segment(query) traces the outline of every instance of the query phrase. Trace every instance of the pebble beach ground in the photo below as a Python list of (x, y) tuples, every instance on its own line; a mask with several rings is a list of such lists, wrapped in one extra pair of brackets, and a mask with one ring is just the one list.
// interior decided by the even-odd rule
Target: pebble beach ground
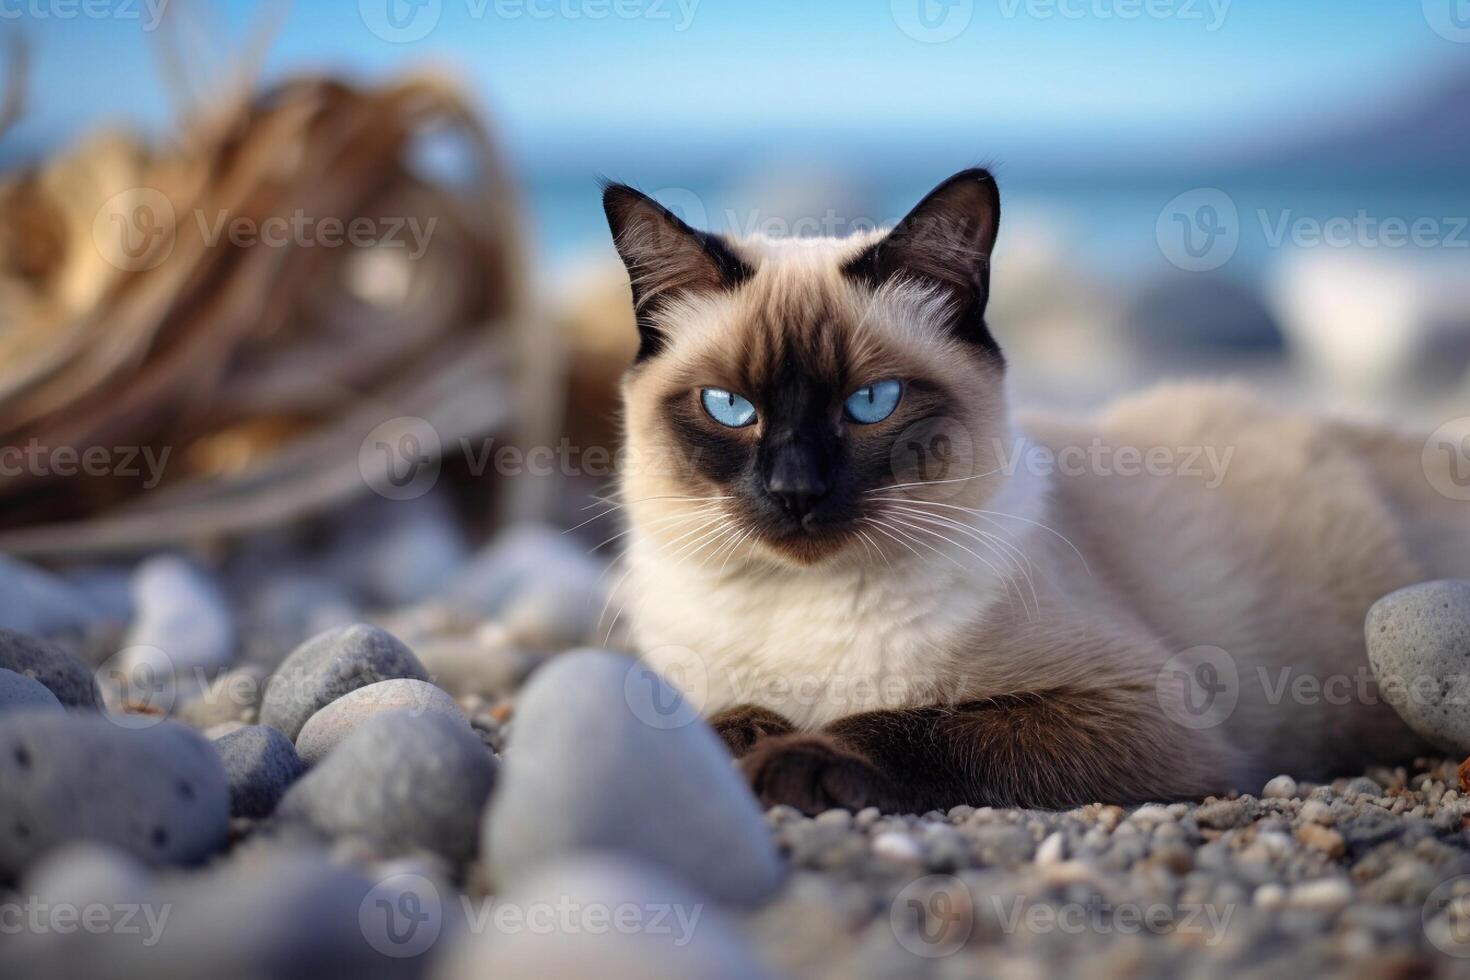
[(598, 618), (604, 569), (552, 528), (515, 527), (472, 554), (423, 507), (416, 550), (334, 549), (275, 573), (283, 549), (269, 545), (213, 568), (176, 556), (60, 574), (0, 559), (0, 857), (0, 977), (560, 977), (1023, 978), (1082, 974), (1103, 977), (1470, 976), (1470, 806), (1451, 760), (1428, 759), (1315, 786), (1281, 776), (1248, 795), (1128, 809), (1098, 804), (1063, 812), (964, 807), (918, 815), (759, 809), (712, 733), (654, 676), (619, 653), (587, 649)]

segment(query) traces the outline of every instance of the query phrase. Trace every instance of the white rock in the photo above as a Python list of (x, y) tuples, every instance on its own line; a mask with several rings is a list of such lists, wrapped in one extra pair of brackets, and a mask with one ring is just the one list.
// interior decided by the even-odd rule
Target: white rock
[(1343, 878), (1325, 878), (1295, 884), (1287, 895), (1287, 903), (1290, 907), (1326, 911), (1332, 911), (1342, 908), (1352, 901), (1354, 893), (1351, 884)]
[(1037, 848), (1034, 859), (1036, 864), (1043, 866), (1049, 866), (1058, 864), (1066, 858), (1066, 842), (1063, 834), (1058, 831), (1051, 834), (1044, 839)]
[(1260, 796), (1264, 799), (1269, 799), (1273, 798), (1282, 799), (1295, 797), (1298, 792), (1298, 784), (1291, 776), (1283, 774), (1273, 778), (1266, 783)]
[(1369, 611), (1365, 623), (1368, 657), (1383, 696), (1412, 729), (1457, 759), (1470, 755), (1470, 713), (1463, 700), (1467, 654), (1470, 650), (1470, 581), (1443, 580), (1423, 583), (1398, 590), (1378, 600)]
[(177, 556), (165, 555), (143, 561), (134, 574), (133, 589), (136, 616), (123, 641), (118, 667), (135, 683), (146, 684), (152, 680), (139, 677), (139, 673), (170, 669), (179, 683), (202, 689), (210, 676), (229, 665), (236, 650), (235, 620), (219, 588), (205, 573)]
[(884, 831), (874, 836), (870, 845), (875, 855), (897, 862), (916, 863), (922, 859), (922, 850), (917, 841), (907, 834), (894, 831)]
[(1287, 892), (1284, 886), (1276, 883), (1266, 883), (1257, 888), (1253, 896), (1253, 903), (1256, 907), (1268, 910), (1274, 910), (1285, 904)]

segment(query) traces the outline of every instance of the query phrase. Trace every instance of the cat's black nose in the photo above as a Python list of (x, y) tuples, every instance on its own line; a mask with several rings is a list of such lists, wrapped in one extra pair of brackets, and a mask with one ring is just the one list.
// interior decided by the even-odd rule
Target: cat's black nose
[(793, 519), (800, 521), (807, 517), (831, 491), (830, 481), (813, 455), (791, 447), (775, 454), (765, 481), (765, 490)]

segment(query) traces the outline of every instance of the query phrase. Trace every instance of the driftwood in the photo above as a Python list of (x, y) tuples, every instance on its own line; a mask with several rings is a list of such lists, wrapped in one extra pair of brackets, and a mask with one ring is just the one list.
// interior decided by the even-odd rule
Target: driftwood
[[(65, 156), (0, 180), (0, 551), (40, 555), (150, 547), (222, 535), (290, 520), (368, 489), (359, 451), (375, 425), (402, 415), (424, 418), (449, 450), (459, 438), (547, 427), (533, 393), (545, 399), (555, 368), (524, 302), (521, 233), (512, 185), (484, 127), (453, 85), (423, 75), (372, 89), (320, 77), (289, 82), (246, 102), (195, 113), (170, 145), (157, 148), (125, 135), (100, 135)], [(145, 450), (168, 459), (158, 486), (122, 461)], [(75, 461), (89, 451), (111, 471), (75, 476)]]

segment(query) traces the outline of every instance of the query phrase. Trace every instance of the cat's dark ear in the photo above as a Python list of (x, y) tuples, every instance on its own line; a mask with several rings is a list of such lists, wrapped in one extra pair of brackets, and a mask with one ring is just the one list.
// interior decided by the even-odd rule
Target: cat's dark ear
[(893, 279), (903, 277), (939, 286), (950, 297), (954, 331), (961, 337), (999, 356), (999, 349), (985, 324), (984, 315), (988, 300), (990, 261), (998, 230), (1000, 207), (998, 188), (992, 175), (986, 169), (976, 168), (959, 172), (937, 186), (883, 238), (861, 252), (844, 266), (843, 273), (876, 288)]
[(659, 306), (678, 296), (733, 288), (753, 275), (749, 266), (718, 236), (694, 229), (649, 196), (623, 184), (609, 183), (604, 186), (603, 204), (616, 248), (629, 273), (640, 338), (638, 361), (659, 352), (666, 340), (652, 319)]

